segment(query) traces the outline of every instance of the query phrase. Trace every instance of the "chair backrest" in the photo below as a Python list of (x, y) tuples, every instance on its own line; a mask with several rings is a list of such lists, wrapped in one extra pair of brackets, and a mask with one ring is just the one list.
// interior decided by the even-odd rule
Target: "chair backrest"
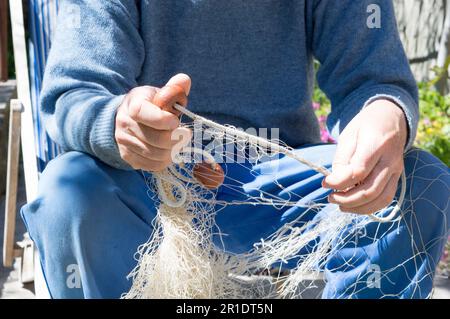
[(16, 0), (9, 0), (11, 27), (14, 53), (17, 87), (17, 95), (23, 109), (21, 117), (21, 139), (27, 201), (32, 201), (37, 195), (37, 189), (39, 174), (45, 167), (49, 160), (55, 157), (60, 151), (56, 144), (50, 139), (44, 129), (38, 106), (39, 96), (46, 62), (56, 21), (59, 0), (26, 0), (28, 16), (28, 33), (26, 32), (23, 2)]
[(42, 172), (48, 162), (55, 157), (61, 152), (60, 148), (53, 142), (46, 132), (42, 122), (40, 111), (38, 106), (44, 71), (54, 32), (57, 18), (59, 0), (28, 0), (28, 20), (29, 32), (28, 45), (30, 82), (31, 104), (33, 112), (34, 132), (38, 171)]

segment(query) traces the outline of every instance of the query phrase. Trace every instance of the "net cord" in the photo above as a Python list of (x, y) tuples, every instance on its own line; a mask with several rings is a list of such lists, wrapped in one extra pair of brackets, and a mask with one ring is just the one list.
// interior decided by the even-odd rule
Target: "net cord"
[[(191, 119), (202, 123), (205, 125), (241, 139), (249, 141), (249, 142), (271, 150), (272, 152), (276, 152), (282, 154), (298, 161), (306, 165), (317, 172), (327, 176), (331, 173), (329, 170), (322, 166), (317, 165), (297, 155), (292, 149), (275, 143), (263, 138), (256, 136), (250, 134), (232, 127), (225, 126), (196, 114), (184, 107), (176, 103), (173, 107), (184, 115)], [(399, 219), (394, 219), (400, 210), (403, 203), (406, 192), (406, 177), (404, 169), (401, 175), (401, 186), (399, 198), (392, 210), (387, 216), (382, 217), (377, 215), (377, 212), (368, 216), (373, 220), (380, 223), (394, 222)], [(189, 149), (189, 150), (197, 152), (194, 147)], [(211, 158), (210, 156), (205, 156), (210, 162)], [(201, 150), (199, 153), (205, 154), (205, 151)], [(180, 205), (180, 202), (170, 204)], [(378, 212), (386, 210), (384, 208)]]

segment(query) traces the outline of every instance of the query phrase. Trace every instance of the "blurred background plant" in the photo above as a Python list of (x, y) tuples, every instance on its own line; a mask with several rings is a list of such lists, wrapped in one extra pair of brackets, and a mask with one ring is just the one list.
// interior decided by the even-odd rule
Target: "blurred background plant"
[[(415, 145), (430, 152), (442, 160), (448, 166), (450, 166), (450, 94), (442, 95), (439, 91), (435, 89), (435, 84), (446, 74), (438, 68), (433, 68), (436, 73), (435, 78), (428, 82), (419, 83), (419, 104), (421, 118), (419, 124)], [(450, 61), (450, 56), (446, 62), (447, 68)]]

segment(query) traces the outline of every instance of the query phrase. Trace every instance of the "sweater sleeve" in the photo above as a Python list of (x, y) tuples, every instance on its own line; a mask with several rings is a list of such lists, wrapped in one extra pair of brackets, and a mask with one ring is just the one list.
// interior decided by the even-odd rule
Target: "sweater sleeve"
[(393, 5), (391, 0), (315, 0), (313, 7), (313, 27), (312, 48), (314, 56), (318, 59), (321, 65), (317, 75), (318, 84), (332, 102), (332, 110), (327, 122), (328, 128), (336, 138), (356, 114), (363, 108), (376, 99), (384, 98), (393, 101), (404, 111), (408, 124), (408, 137), (407, 148), (411, 147), (415, 138), (418, 120), (418, 98), (417, 87), (402, 46), (398, 33)]
[(40, 107), (47, 132), (53, 140), (66, 150), (74, 150), (88, 153), (117, 168), (128, 169), (131, 168), (121, 159), (114, 136), (116, 110), (129, 90), (136, 86), (144, 58), (144, 46), (139, 31), (139, 16), (135, 1), (131, 0), (93, 1), (61, 0), (56, 32), (46, 67), (40, 101)]

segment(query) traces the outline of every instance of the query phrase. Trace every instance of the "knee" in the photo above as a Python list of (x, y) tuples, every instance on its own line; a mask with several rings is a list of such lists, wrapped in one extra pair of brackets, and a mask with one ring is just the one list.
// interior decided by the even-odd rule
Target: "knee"
[(90, 174), (96, 174), (99, 166), (97, 159), (85, 153), (75, 151), (71, 151), (63, 154), (48, 163), (40, 179), (40, 192), (45, 185), (46, 184), (59, 184), (56, 186), (64, 186), (65, 184), (74, 183), (78, 184), (86, 181), (86, 177)]
[(426, 225), (432, 226), (430, 223), (434, 224), (433, 228), (444, 228), (444, 232), (449, 228), (450, 208), (449, 202), (450, 198), (450, 172), (448, 167), (433, 155), (425, 151), (414, 148), (406, 153), (405, 158), (405, 171), (407, 179), (407, 186), (406, 199), (409, 203), (408, 208)]
[(93, 199), (102, 193), (103, 190), (108, 189), (111, 180), (104, 164), (89, 155), (79, 152), (69, 152), (64, 154), (48, 164), (40, 179), (39, 192), (40, 196), (46, 198), (50, 198), (65, 205), (71, 206), (75, 203), (84, 208), (89, 209)]
[(22, 214), (27, 224), (38, 224), (39, 226), (33, 225), (29, 225), (38, 227), (39, 232), (63, 232), (73, 228), (74, 225), (80, 225), (87, 222), (94, 216), (94, 210), (98, 218), (101, 214), (99, 201), (108, 201), (108, 196), (111, 196), (111, 179), (109, 178), (106, 166), (87, 154), (79, 152), (68, 152), (50, 162), (42, 174), (39, 184), (38, 196), (36, 200), (24, 207)]
[(427, 174), (432, 173), (436, 176), (441, 175), (449, 175), (449, 170), (447, 166), (438, 158), (432, 154), (428, 152), (418, 148), (413, 148), (405, 153), (404, 161), (405, 159), (405, 169), (411, 173), (425, 171)]
[(450, 170), (445, 164), (432, 154), (416, 148), (413, 148), (405, 154), (405, 172), (408, 179), (408, 183), (411, 187), (409, 196), (417, 198), (429, 193), (436, 193), (442, 195), (441, 197), (449, 198), (450, 184)]

